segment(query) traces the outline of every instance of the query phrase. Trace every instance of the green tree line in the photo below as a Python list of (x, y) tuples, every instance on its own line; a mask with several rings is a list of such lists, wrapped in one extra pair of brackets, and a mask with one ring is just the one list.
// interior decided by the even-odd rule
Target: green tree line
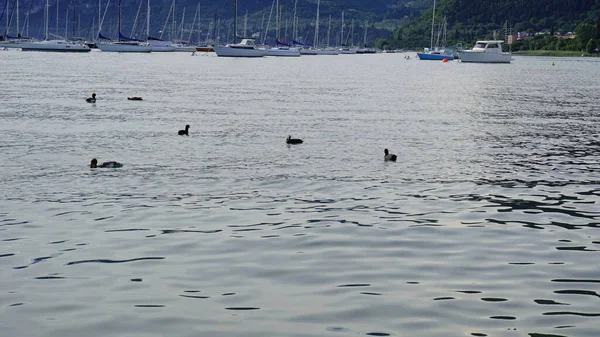
[[(471, 45), (475, 40), (497, 38), (505, 40), (510, 27), (511, 34), (524, 31), (530, 33), (534, 38), (518, 41), (512, 45), (512, 50), (566, 50), (595, 52), (600, 44), (600, 0), (543, 0), (539, 1), (521, 0), (443, 0), (436, 4), (435, 19), (434, 40), (438, 40), (437, 36), (443, 36), (444, 27), (437, 26), (446, 20), (446, 46), (457, 44)], [(420, 17), (408, 23), (396, 31), (393, 38), (376, 40), (376, 46), (383, 49), (421, 49), (430, 45), (431, 33), (431, 21), (433, 8), (423, 12)], [(577, 37), (573, 39), (561, 39), (553, 36), (559, 32), (562, 36), (569, 32), (575, 33)]]

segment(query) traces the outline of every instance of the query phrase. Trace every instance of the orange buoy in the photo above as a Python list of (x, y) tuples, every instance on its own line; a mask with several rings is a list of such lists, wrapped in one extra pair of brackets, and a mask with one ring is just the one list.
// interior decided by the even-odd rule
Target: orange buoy
[(443, 60), (444, 63), (448, 62), (448, 60), (449, 59), (445, 58)]

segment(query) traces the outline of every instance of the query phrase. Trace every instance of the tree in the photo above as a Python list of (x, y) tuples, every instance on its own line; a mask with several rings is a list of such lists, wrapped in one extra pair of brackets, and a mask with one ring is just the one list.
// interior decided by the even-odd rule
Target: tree
[[(596, 39), (600, 39), (600, 9), (598, 9), (596, 27)], [(600, 2), (599, 3), (600, 5)]]
[(589, 40), (594, 38), (596, 34), (596, 29), (597, 28), (590, 24), (588, 24), (583, 23), (578, 25), (575, 29), (575, 33), (582, 46), (586, 46)]
[(595, 40), (591, 38), (588, 42), (586, 46), (586, 52), (589, 54), (591, 54), (595, 52), (596, 46)]

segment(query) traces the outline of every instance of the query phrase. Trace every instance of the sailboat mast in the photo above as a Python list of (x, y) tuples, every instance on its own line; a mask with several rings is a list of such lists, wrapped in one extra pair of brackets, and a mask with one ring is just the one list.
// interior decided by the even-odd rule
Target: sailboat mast
[(59, 1), (57, 0), (56, 5), (56, 33), (58, 36), (59, 32)]
[(186, 9), (184, 6), (183, 13), (181, 22), (180, 39), (181, 40), (183, 40), (184, 21), (185, 17), (185, 9)]
[(331, 22), (331, 15), (329, 15), (329, 20), (327, 36), (327, 48), (329, 48), (330, 42), (330, 38)]
[(248, 12), (247, 10), (244, 18), (243, 33), (242, 37), (246, 37), (247, 25), (247, 20)]
[(118, 3), (118, 41), (122, 40), (121, 39), (121, 5), (121, 0), (119, 0)]
[(340, 42), (340, 46), (343, 46), (344, 44), (344, 11), (342, 11), (341, 29), (341, 35)]
[(234, 29), (233, 37), (233, 41), (235, 45), (237, 42), (237, 33), (236, 35), (237, 29), (237, 0), (235, 0), (234, 3), (234, 24), (233, 31)]
[(434, 25), (435, 13), (435, 9), (436, 1), (434, 0), (433, 10), (432, 19), (431, 37), (430, 51), (431, 50), (433, 50), (433, 46), (434, 30)]
[(313, 47), (316, 48), (318, 44), (318, 39), (319, 21), (319, 14), (320, 4), (320, 0), (318, 0), (317, 5), (316, 19), (315, 28), (315, 35), (314, 40)]
[[(200, 2), (199, 0), (197, 8), (198, 22), (198, 27), (197, 25), (198, 31), (198, 45), (200, 42), (200, 31), (201, 33), (200, 27), (201, 29), (200, 22)], [(209, 31), (207, 28), (207, 36)], [(191, 32), (190, 34), (190, 41), (191, 39)], [(208, 41), (208, 36), (207, 39)]]
[(147, 12), (146, 23), (146, 27), (147, 39), (150, 35), (150, 0), (148, 0), (147, 3)]
[(5, 5), (6, 13), (6, 26), (4, 34), (4, 38), (7, 39), (7, 36), (9, 28), (10, 19), (10, 15), (8, 15), (9, 11), (9, 1), (7, 0)]
[(275, 7), (277, 12), (276, 13), (276, 40), (279, 40), (280, 36), (280, 15), (279, 2), (280, 1), (276, 0), (276, 5)]
[(76, 12), (75, 7), (76, 3), (74, 1), (72, 4), (72, 13), (73, 11), (72, 20), (72, 35), (73, 39), (77, 34), (76, 33)]
[(367, 45), (366, 40), (367, 42), (367, 31), (368, 21), (365, 21), (364, 36), (364, 45), (365, 49)]
[(296, 16), (297, 12), (297, 0), (295, 0), (294, 3), (293, 17), (292, 26), (292, 40), (295, 40), (297, 36)]
[(16, 28), (17, 38), (20, 38), (19, 29), (19, 1), (17, 0), (16, 3), (16, 21), (17, 25)]
[(49, 9), (50, 5), (49, 4), (49, 0), (46, 1), (45, 20), (45, 40), (48, 40), (49, 34)]
[(170, 40), (174, 40), (176, 37), (175, 24), (176, 26), (175, 19), (175, 0), (172, 1), (173, 14), (172, 18), (171, 31), (169, 36), (170, 38)]

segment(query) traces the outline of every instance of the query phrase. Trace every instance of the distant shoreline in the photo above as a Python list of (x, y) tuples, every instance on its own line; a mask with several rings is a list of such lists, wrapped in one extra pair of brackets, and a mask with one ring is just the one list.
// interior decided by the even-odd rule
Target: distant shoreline
[(522, 51), (512, 52), (516, 55), (535, 56), (547, 56), (568, 57), (600, 57), (600, 54), (589, 54), (584, 52), (578, 51), (564, 51), (542, 50), (530, 50), (526, 51)]

